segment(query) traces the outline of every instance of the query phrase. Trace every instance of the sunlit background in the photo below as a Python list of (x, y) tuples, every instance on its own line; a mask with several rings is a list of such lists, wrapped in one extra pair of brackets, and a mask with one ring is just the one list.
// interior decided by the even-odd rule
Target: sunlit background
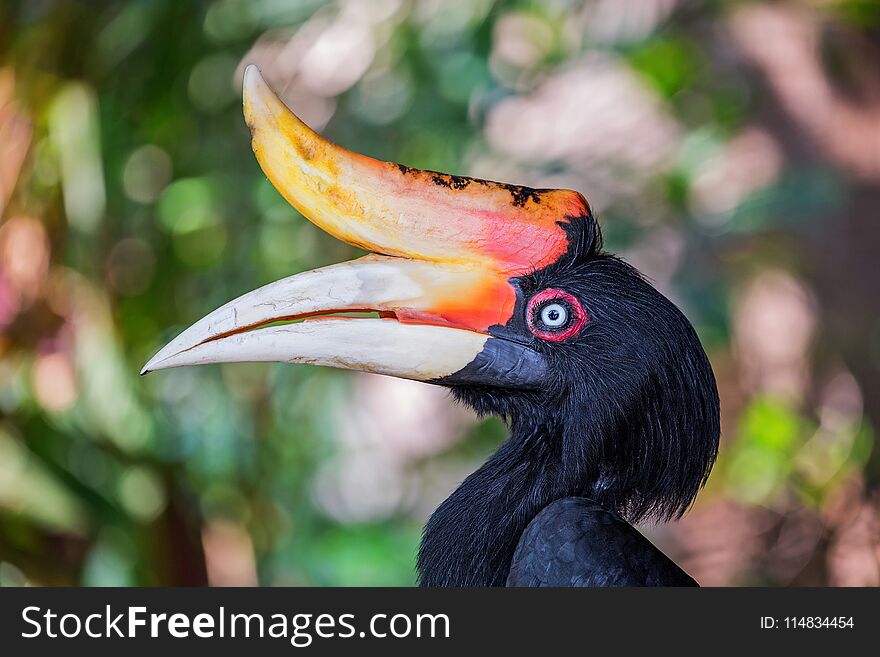
[(722, 397), (723, 439), (718, 465), (693, 511), (679, 523), (641, 528), (700, 582), (709, 585), (877, 585), (880, 581), (880, 454), (874, 440), (880, 409), (880, 4), (874, 1), (704, 2), (693, 0), (337, 0), (91, 1), (5, 0), (0, 4), (0, 584), (408, 585), (414, 583), (414, 558), (421, 526), (434, 507), (501, 442), (506, 433), (499, 420), (478, 421), (438, 388), (387, 378), (299, 366), (235, 365), (175, 370), (138, 378), (141, 365), (182, 328), (234, 296), (288, 274), (350, 258), (356, 251), (320, 232), (288, 206), (264, 178), (250, 150), (240, 107), (241, 71), (253, 62), (306, 122), (348, 148), (412, 166), (538, 186), (575, 188), (588, 196), (604, 227), (607, 245), (642, 269), (693, 321), (714, 364)]

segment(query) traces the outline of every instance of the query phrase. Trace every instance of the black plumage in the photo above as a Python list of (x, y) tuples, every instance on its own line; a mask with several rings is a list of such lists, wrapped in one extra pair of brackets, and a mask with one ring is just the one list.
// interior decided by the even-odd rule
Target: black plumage
[(570, 497), (550, 503), (528, 525), (515, 551), (506, 585), (519, 587), (648, 586), (697, 586), (695, 581), (617, 514), (586, 498)]
[[(543, 385), (534, 390), (446, 382), (456, 398), (482, 414), (500, 415), (510, 427), (510, 436), (493, 455), (438, 507), (425, 527), (418, 560), (419, 582), (425, 586), (503, 586), (507, 583), (560, 585), (647, 584), (684, 584), (693, 582), (629, 524), (644, 519), (668, 520), (683, 515), (707, 478), (716, 457), (719, 437), (719, 402), (713, 371), (693, 328), (681, 312), (626, 262), (602, 251), (600, 228), (590, 214), (564, 222), (570, 246), (565, 256), (541, 270), (510, 281), (517, 292), (517, 304), (509, 323), (489, 329), (494, 338), (523, 343), (543, 355), (548, 368)], [(542, 341), (528, 330), (526, 312), (530, 297), (548, 288), (564, 290), (578, 298), (590, 319), (575, 337), (559, 342)]]

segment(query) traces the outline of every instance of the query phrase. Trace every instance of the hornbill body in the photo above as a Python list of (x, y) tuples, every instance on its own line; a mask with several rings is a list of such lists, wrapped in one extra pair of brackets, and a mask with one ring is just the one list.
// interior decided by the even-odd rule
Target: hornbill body
[[(425, 527), (418, 558), (419, 583), (426, 586), (592, 586), (692, 585), (696, 583), (629, 524), (644, 519), (668, 520), (684, 513), (705, 481), (717, 455), (720, 407), (712, 369), (693, 329), (683, 314), (626, 262), (603, 251), (600, 230), (583, 195), (573, 191), (537, 189), (427, 171), (379, 161), (343, 149), (311, 131), (282, 103), (252, 65), (244, 74), (245, 115), (257, 159), (273, 184), (303, 215), (334, 236), (373, 252), (364, 258), (292, 276), (241, 296), (197, 322), (156, 354), (142, 371), (216, 362), (279, 361), (356, 369), (443, 385), (480, 415), (499, 414), (510, 427), (510, 438), (437, 509)], [(352, 311), (378, 312), (376, 319), (337, 316)]]

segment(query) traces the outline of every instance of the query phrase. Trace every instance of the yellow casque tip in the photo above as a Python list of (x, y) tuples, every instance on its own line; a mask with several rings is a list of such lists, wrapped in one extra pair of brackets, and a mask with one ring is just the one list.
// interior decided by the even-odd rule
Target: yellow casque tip
[(255, 64), (250, 64), (245, 67), (243, 78), (243, 94), (246, 99), (249, 89), (253, 89), (255, 85), (261, 83), (266, 84), (258, 68)]

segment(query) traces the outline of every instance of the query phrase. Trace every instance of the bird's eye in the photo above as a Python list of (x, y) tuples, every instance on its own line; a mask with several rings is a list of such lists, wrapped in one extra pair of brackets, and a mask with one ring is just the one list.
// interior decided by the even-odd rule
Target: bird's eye
[(556, 289), (548, 288), (536, 294), (529, 300), (527, 312), (527, 324), (533, 335), (545, 340), (555, 342), (564, 340), (579, 333), (588, 319), (587, 315), (577, 298), (567, 292)]
[(552, 303), (543, 307), (541, 311), (541, 320), (544, 325), (551, 328), (558, 328), (565, 325), (568, 320), (568, 312), (563, 304), (556, 303)]

